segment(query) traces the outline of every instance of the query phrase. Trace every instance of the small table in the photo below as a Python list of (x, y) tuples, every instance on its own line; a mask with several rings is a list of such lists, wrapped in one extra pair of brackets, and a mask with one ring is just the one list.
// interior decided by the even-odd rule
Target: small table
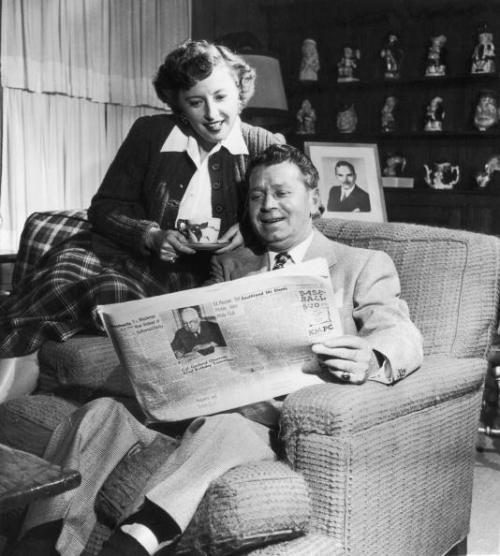
[(0, 514), (11, 509), (24, 506), (38, 499), (52, 496), (77, 487), (81, 481), (81, 477), (78, 471), (61, 468), (35, 455), (0, 444)]

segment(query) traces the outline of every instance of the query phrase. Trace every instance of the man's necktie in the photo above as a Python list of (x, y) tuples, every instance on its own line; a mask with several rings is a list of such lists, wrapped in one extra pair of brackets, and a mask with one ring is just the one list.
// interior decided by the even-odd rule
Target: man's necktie
[(275, 257), (274, 264), (272, 268), (272, 270), (274, 270), (282, 268), (290, 261), (292, 261), (292, 257), (287, 253), (289, 252), (281, 252), (283, 253), (278, 253)]

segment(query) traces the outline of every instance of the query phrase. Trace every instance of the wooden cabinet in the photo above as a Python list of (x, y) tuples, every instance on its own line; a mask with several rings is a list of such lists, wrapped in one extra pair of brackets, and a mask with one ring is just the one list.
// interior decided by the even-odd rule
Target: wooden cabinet
[[(384, 190), (389, 220), (429, 223), (496, 233), (500, 233), (495, 221), (494, 209), (500, 204), (500, 192), (479, 190), (474, 177), (493, 154), (500, 154), (500, 129), (498, 125), (482, 132), (475, 128), (473, 118), (479, 95), (485, 89), (500, 93), (500, 2), (477, 0), (460, 0), (436, 2), (421, 0), (335, 2), (319, 1), (267, 3), (266, 11), (270, 49), (280, 57), (291, 112), (294, 116), (305, 98), (311, 101), (317, 115), (315, 135), (296, 135), (293, 129), (288, 129), (287, 140), (299, 147), (306, 141), (377, 143), (382, 169), (388, 154), (399, 153), (407, 159), (407, 165), (403, 175), (414, 178), (414, 190)], [(489, 25), (498, 46), (497, 74), (471, 75), (471, 54), (477, 42), (478, 30), (485, 22)], [(447, 161), (460, 167), (460, 180), (452, 190), (437, 191), (426, 185), (424, 164)], [(389, 31), (399, 36), (404, 55), (400, 80), (384, 80), (380, 51)], [(316, 40), (321, 65), (318, 82), (301, 83), (298, 79), (302, 41), (308, 36)], [(446, 77), (424, 77), (427, 52), (431, 37), (439, 34), (446, 35)], [(359, 82), (337, 83), (337, 63), (346, 44), (361, 50)], [(434, 96), (442, 96), (446, 114), (441, 132), (424, 132), (425, 109)], [(340, 105), (353, 104), (359, 121), (355, 133), (342, 134), (337, 131), (336, 120)], [(381, 109), (388, 94), (398, 97), (396, 132), (381, 132)]]
[[(403, 175), (414, 178), (416, 188), (426, 188), (424, 163), (431, 167), (434, 162), (447, 161), (460, 167), (460, 180), (455, 189), (463, 192), (477, 189), (475, 175), (492, 155), (500, 152), (500, 134), (498, 125), (486, 131), (477, 131), (472, 122), (475, 100), (484, 89), (500, 90), (500, 77), (495, 76), (470, 76), (435, 78), (425, 78), (409, 81), (361, 83), (348, 83), (324, 85), (319, 84), (307, 85), (296, 83), (290, 89), (289, 96), (292, 113), (304, 98), (310, 100), (317, 113), (317, 129), (314, 135), (297, 135), (291, 129), (286, 138), (300, 148), (305, 141), (377, 143), (382, 170), (388, 156), (396, 153), (405, 157), (407, 164)], [(423, 131), (425, 106), (431, 98), (438, 95), (445, 99), (446, 115), (442, 132)], [(380, 110), (388, 94), (397, 96), (403, 106), (399, 108), (397, 118), (397, 130), (393, 132), (382, 132)], [(338, 133), (336, 124), (337, 107), (342, 103), (354, 104), (359, 121), (355, 133)]]
[(389, 221), (427, 224), (493, 234), (500, 236), (500, 196), (485, 194), (481, 192), (464, 192), (425, 190), (409, 190), (385, 188), (384, 193)]
[[(292, 111), (306, 98), (310, 100), (317, 113), (317, 131), (313, 136), (297, 135), (291, 130), (287, 137), (292, 144), (301, 147), (305, 141), (377, 143), (382, 170), (388, 156), (396, 153), (405, 157), (407, 164), (403, 175), (414, 178), (416, 188), (427, 188), (425, 165), (431, 166), (435, 162), (447, 161), (460, 167), (460, 180), (455, 189), (461, 191), (471, 191), (477, 189), (475, 177), (478, 171), (482, 170), (486, 161), (494, 154), (500, 154), (500, 134), (498, 125), (486, 131), (475, 130), (472, 122), (475, 103), (481, 91), (487, 89), (500, 90), (500, 77), (487, 75), (417, 79), (409, 81), (363, 83), (359, 82), (324, 85), (320, 84), (308, 85), (297, 83), (290, 88), (289, 96)], [(436, 94), (445, 99), (445, 107), (455, 107), (454, 111), (447, 108), (443, 131), (423, 131), (423, 116), (426, 103)], [(382, 132), (380, 110), (388, 94), (397, 96), (407, 106), (398, 110), (397, 130), (393, 132)], [(351, 103), (355, 106), (358, 118), (358, 125), (355, 133), (338, 133), (336, 125), (337, 110), (333, 109), (326, 110), (325, 106), (339, 106), (342, 102)]]

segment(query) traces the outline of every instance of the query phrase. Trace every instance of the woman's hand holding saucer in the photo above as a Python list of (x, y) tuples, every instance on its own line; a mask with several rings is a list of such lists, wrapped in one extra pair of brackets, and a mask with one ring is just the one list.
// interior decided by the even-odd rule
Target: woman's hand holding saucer
[(236, 223), (229, 228), (218, 240), (218, 243), (226, 244), (228, 241), (229, 243), (220, 248), (213, 252), (216, 254), (220, 254), (231, 251), (242, 245), (243, 245), (243, 237), (240, 230), (239, 223)]
[(193, 254), (197, 252), (188, 245), (188, 241), (183, 234), (176, 230), (165, 230), (157, 229), (152, 232), (150, 243), (152, 251), (156, 253), (160, 260), (167, 262), (175, 262), (177, 259), (180, 253), (189, 254)]

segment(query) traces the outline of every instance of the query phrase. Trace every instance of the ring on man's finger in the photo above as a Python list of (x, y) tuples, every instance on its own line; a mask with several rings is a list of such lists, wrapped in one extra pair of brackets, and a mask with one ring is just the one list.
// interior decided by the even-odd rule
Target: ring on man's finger
[(350, 381), (350, 373), (346, 372), (343, 372), (341, 375), (341, 379), (346, 382)]

